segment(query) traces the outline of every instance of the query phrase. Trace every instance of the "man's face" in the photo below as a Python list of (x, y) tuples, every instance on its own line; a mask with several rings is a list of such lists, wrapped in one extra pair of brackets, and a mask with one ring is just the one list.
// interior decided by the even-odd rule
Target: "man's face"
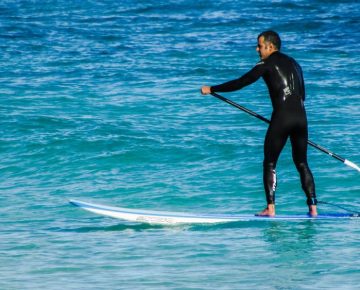
[(262, 35), (258, 40), (258, 44), (256, 50), (258, 52), (261, 59), (264, 60), (269, 57), (272, 52), (274, 52), (274, 47), (271, 43), (267, 42), (264, 41), (264, 37)]

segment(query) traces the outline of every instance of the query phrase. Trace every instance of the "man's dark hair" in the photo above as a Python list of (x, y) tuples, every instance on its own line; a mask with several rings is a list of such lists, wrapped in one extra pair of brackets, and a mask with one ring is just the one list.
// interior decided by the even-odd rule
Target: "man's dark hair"
[(281, 41), (280, 36), (276, 32), (269, 30), (270, 31), (265, 31), (260, 34), (259, 33), (258, 40), (260, 37), (264, 37), (264, 41), (272, 43), (279, 51), (281, 47)]

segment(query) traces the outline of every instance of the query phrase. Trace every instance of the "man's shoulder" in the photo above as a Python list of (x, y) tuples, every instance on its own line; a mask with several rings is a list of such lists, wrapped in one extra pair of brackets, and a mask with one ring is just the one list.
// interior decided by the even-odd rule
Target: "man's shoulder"
[(295, 59), (289, 55), (279, 51), (277, 54), (278, 56), (279, 57), (283, 59), (287, 59), (293, 61), (295, 61)]
[(255, 65), (256, 66), (264, 65), (266, 63), (262, 60), (258, 61)]
[(272, 61), (276, 63), (278, 62), (287, 63), (293, 63), (298, 64), (296, 60), (292, 57), (287, 54), (283, 53), (284, 52), (277, 51), (277, 52), (272, 55), (271, 56), (273, 57), (269, 57), (269, 61)]

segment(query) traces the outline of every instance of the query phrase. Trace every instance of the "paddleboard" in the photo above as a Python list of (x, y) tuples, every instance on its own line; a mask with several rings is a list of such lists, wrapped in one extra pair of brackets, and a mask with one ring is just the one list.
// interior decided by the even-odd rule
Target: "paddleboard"
[(188, 224), (210, 224), (243, 221), (288, 221), (311, 220), (345, 219), (358, 218), (358, 214), (335, 213), (321, 214), (316, 217), (312, 217), (306, 214), (300, 215), (278, 215), (274, 217), (267, 217), (248, 214), (201, 214), (189, 213), (175, 212), (157, 211), (125, 208), (109, 206), (76, 200), (70, 200), (69, 202), (73, 205), (93, 213), (118, 219), (128, 221), (142, 223), (167, 225)]

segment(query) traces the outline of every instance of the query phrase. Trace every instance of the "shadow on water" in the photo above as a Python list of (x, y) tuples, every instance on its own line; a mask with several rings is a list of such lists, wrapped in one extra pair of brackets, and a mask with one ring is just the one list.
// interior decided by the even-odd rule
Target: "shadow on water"
[(314, 242), (319, 234), (318, 229), (318, 223), (311, 221), (303, 221), (296, 223), (290, 223), (283, 225), (275, 223), (271, 224), (270, 226), (263, 229), (262, 233), (264, 241), (268, 244), (268, 248), (271, 252), (279, 257), (283, 256), (291, 260), (291, 256), (295, 259), (299, 256), (305, 255), (307, 254), (311, 255), (316, 248), (316, 242)]
[(108, 226), (87, 226), (69, 229), (63, 229), (60, 231), (67, 232), (87, 233), (92, 232), (103, 232), (122, 231), (126, 231), (130, 230), (133, 231), (138, 232), (157, 229), (162, 229), (165, 227), (160, 225), (142, 224), (127, 224), (123, 223), (125, 224), (120, 224)]
[(212, 231), (224, 229), (234, 229), (254, 227), (257, 228), (268, 228), (270, 222), (242, 221), (235, 221), (237, 222), (232, 222), (213, 224), (198, 224), (190, 225), (192, 224), (172, 225), (163, 225), (140, 223), (134, 223), (126, 222), (119, 224), (107, 226), (87, 226), (69, 229), (56, 229), (64, 232), (77, 232), (82, 233), (95, 232), (104, 231), (102, 232), (121, 231), (125, 231), (129, 230), (137, 232), (152, 230), (170, 230), (203, 231)]
[(105, 232), (126, 231), (130, 230), (131, 231), (139, 232), (153, 230), (170, 230), (203, 231), (211, 231), (225, 229), (232, 229), (248, 227), (262, 227), (262, 223), (242, 221), (243, 222), (234, 222), (215, 224), (201, 224), (191, 225), (187, 224), (179, 225), (161, 225), (141, 223), (134, 223), (126, 222), (118, 224), (107, 226), (102, 225), (96, 226), (85, 226), (73, 228), (65, 228), (59, 227), (49, 228), (50, 231), (65, 232), (90, 233), (88, 232)]
[[(169, 230), (204, 231), (211, 231), (232, 229), (251, 228), (262, 230), (265, 240), (271, 244), (277, 244), (290, 239), (302, 240), (303, 241), (311, 240), (317, 233), (315, 223), (320, 223), (309, 220), (310, 221), (293, 221), (289, 222), (283, 221), (240, 221), (212, 224), (198, 224), (190, 225), (192, 224), (174, 225), (161, 225), (142, 223), (137, 223), (127, 222), (106, 226), (102, 225), (96, 226), (86, 226), (74, 228), (54, 228), (48, 229), (53, 231), (85, 233), (92, 232), (101, 232), (124, 231), (130, 230), (132, 231), (139, 232), (153, 230)], [(322, 223), (326, 223), (324, 220)]]

